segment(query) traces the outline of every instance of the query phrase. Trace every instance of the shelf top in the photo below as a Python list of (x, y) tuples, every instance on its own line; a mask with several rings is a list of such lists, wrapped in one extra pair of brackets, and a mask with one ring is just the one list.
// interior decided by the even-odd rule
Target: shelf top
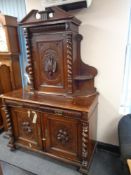
[(37, 93), (39, 92), (31, 93), (27, 91), (29, 90), (23, 89), (19, 89), (21, 90), (16, 90), (11, 92), (5, 93), (7, 94), (2, 94), (0, 97), (8, 103), (8, 101), (15, 101), (23, 103), (28, 103), (38, 105), (40, 105), (52, 107), (58, 107), (60, 108), (73, 110), (83, 112), (90, 112), (90, 111), (92, 108), (92, 106), (97, 104), (97, 100), (98, 94), (97, 92), (91, 95), (87, 96), (79, 96), (72, 98), (68, 96), (52, 94), (43, 94), (41, 95)]

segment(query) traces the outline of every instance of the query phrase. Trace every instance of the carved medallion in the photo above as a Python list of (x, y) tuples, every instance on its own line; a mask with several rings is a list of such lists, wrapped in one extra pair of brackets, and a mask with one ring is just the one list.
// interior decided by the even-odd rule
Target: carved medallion
[(29, 122), (22, 122), (21, 125), (21, 127), (24, 133), (27, 134), (27, 135), (32, 133), (32, 129)]
[(69, 141), (69, 136), (67, 131), (62, 129), (60, 129), (57, 134), (57, 139), (60, 143), (64, 145), (65, 144)]
[(48, 79), (54, 79), (55, 76), (57, 72), (57, 65), (58, 67), (57, 63), (58, 57), (56, 51), (51, 49), (49, 49), (45, 51), (43, 58), (44, 66), (44, 70)]

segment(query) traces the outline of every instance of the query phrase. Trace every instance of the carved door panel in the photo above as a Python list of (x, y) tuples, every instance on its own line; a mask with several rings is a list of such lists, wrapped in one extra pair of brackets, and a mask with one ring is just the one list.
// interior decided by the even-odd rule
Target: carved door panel
[(3, 64), (3, 65), (0, 66), (0, 93), (4, 93), (8, 92), (12, 90), (12, 85), (13, 83), (11, 81), (12, 77), (11, 76), (11, 71), (9, 66)]
[(34, 82), (35, 80), (35, 87), (38, 91), (51, 92), (65, 92), (66, 88), (66, 77), (65, 79), (66, 73), (66, 58), (64, 48), (65, 50), (64, 45), (65, 39), (64, 35), (60, 34), (45, 34), (41, 33), (38, 35), (32, 34), (32, 46), (34, 70), (35, 77)]
[(46, 128), (45, 127), (46, 133), (46, 151), (53, 154), (57, 156), (63, 157), (72, 160), (77, 160), (79, 161), (81, 153), (81, 147), (80, 143), (81, 143), (80, 139), (81, 139), (80, 133), (81, 127), (78, 121), (76, 120), (58, 116), (50, 114), (47, 114), (45, 118), (44, 117), (44, 121)]
[(31, 110), (25, 109), (13, 108), (12, 110), (11, 108), (11, 112), (14, 128), (14, 134), (16, 142), (20, 144), (25, 145), (26, 147), (38, 149), (42, 149), (41, 136), (41, 132), (40, 119), (41, 121), (40, 115), (42, 115), (38, 112)]

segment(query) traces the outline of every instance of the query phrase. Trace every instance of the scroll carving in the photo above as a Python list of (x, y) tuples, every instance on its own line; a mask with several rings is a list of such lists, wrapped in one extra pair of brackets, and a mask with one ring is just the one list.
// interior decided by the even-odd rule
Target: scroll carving
[(67, 131), (62, 129), (60, 129), (57, 134), (57, 140), (63, 145), (65, 145), (69, 140), (69, 136)]

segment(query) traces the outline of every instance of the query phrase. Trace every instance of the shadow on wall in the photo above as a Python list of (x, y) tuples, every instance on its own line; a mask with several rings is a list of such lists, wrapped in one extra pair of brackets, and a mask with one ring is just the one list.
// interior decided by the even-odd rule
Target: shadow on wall
[[(99, 105), (98, 112), (100, 117), (98, 117), (98, 140), (101, 140), (102, 142), (109, 143), (114, 145), (118, 145), (118, 123), (122, 116), (121, 116), (113, 105), (108, 99), (101, 95), (99, 98), (99, 103), (98, 107)], [(104, 103), (104, 107), (103, 105)]]

